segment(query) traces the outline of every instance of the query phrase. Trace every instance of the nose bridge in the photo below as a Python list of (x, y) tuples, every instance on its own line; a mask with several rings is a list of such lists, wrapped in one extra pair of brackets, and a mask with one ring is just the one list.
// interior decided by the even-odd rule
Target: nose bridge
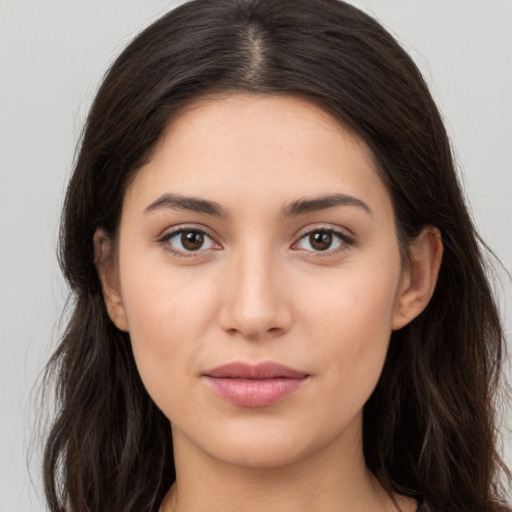
[(227, 294), (225, 300), (222, 317), (223, 328), (232, 332), (238, 332), (248, 337), (258, 337), (270, 332), (275, 333), (285, 330), (289, 326), (290, 314), (287, 310), (279, 280), (279, 262), (275, 251), (268, 240), (260, 240), (253, 238), (234, 250), (227, 270), (226, 283)]

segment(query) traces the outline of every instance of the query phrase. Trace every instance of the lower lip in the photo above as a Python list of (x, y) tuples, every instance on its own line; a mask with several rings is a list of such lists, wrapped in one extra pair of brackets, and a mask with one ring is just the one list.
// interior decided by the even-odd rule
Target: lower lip
[(212, 390), (224, 399), (236, 405), (246, 407), (265, 407), (270, 406), (282, 400), (293, 393), (300, 388), (307, 378), (280, 378), (258, 379), (220, 378), (205, 376), (205, 378)]

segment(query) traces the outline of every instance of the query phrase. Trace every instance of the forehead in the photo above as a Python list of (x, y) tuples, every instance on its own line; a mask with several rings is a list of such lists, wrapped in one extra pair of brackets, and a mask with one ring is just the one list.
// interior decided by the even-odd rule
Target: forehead
[(374, 196), (389, 202), (387, 191), (376, 171), (372, 154), (361, 139), (318, 105), (301, 97), (278, 95), (240, 94), (200, 98), (189, 105), (172, 121), (156, 146), (149, 160), (139, 171), (127, 192), (127, 198), (149, 200), (157, 194), (168, 192), (207, 197), (219, 202), (238, 198), (261, 207), (262, 202), (270, 206), (271, 198), (281, 202), (292, 201), (300, 197), (337, 192), (354, 195)]

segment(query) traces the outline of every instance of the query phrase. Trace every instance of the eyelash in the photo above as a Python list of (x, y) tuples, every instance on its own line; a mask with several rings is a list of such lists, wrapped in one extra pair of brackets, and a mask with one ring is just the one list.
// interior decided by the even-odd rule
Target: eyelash
[[(210, 250), (217, 250), (221, 247), (211, 236), (202, 229), (194, 227), (181, 226), (166, 234), (157, 241), (164, 246), (164, 249), (172, 255), (177, 257), (186, 258), (196, 257), (200, 254)], [(334, 255), (344, 251), (355, 244), (354, 238), (348, 235), (343, 231), (329, 227), (318, 227), (302, 233), (298, 240), (291, 245), (293, 249), (310, 253), (316, 257), (325, 257)], [(169, 242), (176, 236), (185, 234), (186, 233), (195, 233), (209, 240), (211, 244), (219, 246), (204, 248), (201, 246), (198, 250), (189, 250), (175, 249)], [(304, 249), (297, 247), (299, 243), (316, 233), (331, 234), (334, 240), (338, 241), (339, 245), (333, 249), (329, 248), (324, 250)]]

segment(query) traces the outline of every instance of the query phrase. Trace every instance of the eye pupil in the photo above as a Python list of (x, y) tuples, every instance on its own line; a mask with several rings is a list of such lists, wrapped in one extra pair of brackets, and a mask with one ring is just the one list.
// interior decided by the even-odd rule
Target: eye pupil
[(317, 231), (309, 235), (309, 241), (312, 247), (317, 250), (322, 251), (327, 249), (331, 246), (333, 237), (331, 233), (324, 231)]
[(181, 236), (181, 241), (182, 245), (185, 249), (193, 251), (199, 249), (203, 246), (204, 242), (204, 235), (199, 232), (190, 231), (186, 232), (183, 232)]

